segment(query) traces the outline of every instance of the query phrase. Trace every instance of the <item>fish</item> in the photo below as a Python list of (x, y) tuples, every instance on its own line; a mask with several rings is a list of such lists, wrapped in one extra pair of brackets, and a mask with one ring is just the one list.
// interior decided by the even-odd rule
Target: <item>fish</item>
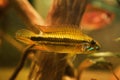
[(16, 39), (26, 44), (34, 44), (41, 47), (42, 48), (41, 50), (49, 52), (60, 53), (68, 53), (75, 54), (90, 53), (94, 51), (96, 51), (100, 49), (100, 44), (92, 38), (85, 34), (81, 32), (79, 27), (74, 25), (55, 25), (53, 26), (39, 26), (40, 30), (39, 34), (36, 34), (29, 30), (25, 29), (18, 30), (16, 33)]

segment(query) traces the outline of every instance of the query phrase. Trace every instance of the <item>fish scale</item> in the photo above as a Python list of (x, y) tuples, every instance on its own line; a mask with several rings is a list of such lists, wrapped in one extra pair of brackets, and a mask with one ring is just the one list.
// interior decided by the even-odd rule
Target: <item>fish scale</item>
[[(75, 39), (75, 40), (86, 40), (86, 41), (89, 41), (93, 39), (87, 36), (88, 36), (77, 32), (75, 33), (75, 32), (73, 33), (73, 32), (51, 32), (51, 33), (49, 32), (49, 33), (45, 33), (43, 34), (43, 37), (46, 37), (47, 38), (47, 37), (53, 37), (53, 38), (69, 38), (69, 39)], [(78, 35), (80, 35), (78, 36)], [(79, 37), (80, 36), (80, 37)], [(89, 38), (89, 39), (88, 39)]]

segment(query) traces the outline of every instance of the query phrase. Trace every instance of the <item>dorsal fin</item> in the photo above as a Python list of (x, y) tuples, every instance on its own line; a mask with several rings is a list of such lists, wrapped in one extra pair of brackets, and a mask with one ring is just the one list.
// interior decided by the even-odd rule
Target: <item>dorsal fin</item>
[(65, 24), (67, 25), (63, 24), (65, 25), (53, 25), (47, 26), (35, 25), (38, 26), (39, 29), (43, 32), (58, 32), (63, 31), (61, 32), (66, 32), (77, 31), (75, 32), (79, 31), (80, 33), (80, 29), (79, 26), (75, 25), (69, 25)]

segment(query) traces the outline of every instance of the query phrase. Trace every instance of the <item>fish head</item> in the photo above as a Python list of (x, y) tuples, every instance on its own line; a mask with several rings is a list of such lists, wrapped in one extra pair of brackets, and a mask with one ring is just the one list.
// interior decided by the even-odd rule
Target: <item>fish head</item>
[(85, 53), (89, 54), (87, 53), (93, 53), (99, 50), (100, 50), (100, 45), (97, 41), (93, 40), (91, 41), (90, 42), (90, 43), (86, 45), (84, 45), (84, 49)]

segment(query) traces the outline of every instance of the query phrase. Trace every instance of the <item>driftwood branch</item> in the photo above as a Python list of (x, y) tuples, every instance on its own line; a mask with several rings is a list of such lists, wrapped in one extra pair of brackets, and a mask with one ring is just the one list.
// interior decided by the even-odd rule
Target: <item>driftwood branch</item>
[(44, 20), (42, 18), (36, 11), (28, 1), (29, 0), (11, 0), (11, 4), (19, 14), (22, 18), (23, 21), (25, 22), (29, 29), (36, 33), (39, 33), (39, 28), (35, 25), (43, 25), (44, 24)]
[(47, 20), (47, 24), (49, 25), (53, 24), (51, 25), (56, 24), (58, 24), (56, 25), (61, 24), (66, 24), (79, 25), (81, 20), (87, 4), (88, 0), (53, 0), (53, 3), (50, 10), (48, 14)]
[[(46, 53), (37, 55), (36, 60), (37, 58), (36, 68), (34, 68), (35, 71), (31, 74), (29, 75), (32, 76), (33, 74), (34, 76), (35, 77), (29, 77), (36, 80), (40, 79), (41, 80), (62, 80), (63, 76), (66, 75), (73, 77), (75, 77), (74, 70), (68, 62), (68, 59), (66, 58), (67, 54), (48, 53), (46, 51)], [(53, 2), (51, 6), (51, 8), (48, 14), (46, 21), (46, 25), (58, 25), (60, 24), (77, 25), (79, 26), (80, 24), (80, 22), (82, 18), (83, 13), (84, 13), (87, 2), (87, 0), (53, 0)], [(69, 70), (66, 69), (69, 67)], [(68, 71), (72, 70), (71, 71), (71, 72)], [(41, 58), (42, 55), (42, 60)], [(72, 74), (69, 74), (70, 73)], [(35, 75), (34, 74), (35, 74), (37, 75)]]
[(13, 74), (9, 80), (15, 80), (20, 71), (23, 67), (27, 58), (31, 52), (32, 52), (34, 51), (30, 49), (34, 46), (34, 44), (32, 45), (27, 46), (24, 50), (23, 55), (16, 69)]
[(82, 79), (81, 78), (81, 75), (83, 71), (94, 64), (90, 59), (85, 59), (78, 67), (77, 72), (78, 70), (77, 79), (78, 80)]

